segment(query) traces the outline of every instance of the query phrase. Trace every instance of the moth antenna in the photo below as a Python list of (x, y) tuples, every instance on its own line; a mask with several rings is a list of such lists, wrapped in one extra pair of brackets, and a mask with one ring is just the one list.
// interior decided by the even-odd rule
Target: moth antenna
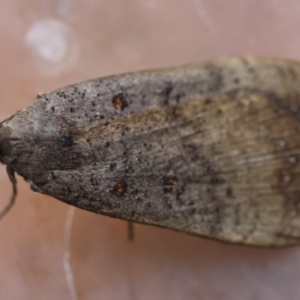
[(11, 167), (7, 166), (6, 169), (8, 176), (12, 184), (13, 190), (13, 191), (12, 195), (8, 204), (0, 213), (0, 220), (8, 213), (13, 206), (15, 202), (17, 194), (17, 181), (15, 177), (15, 172)]
[(134, 226), (133, 222), (129, 221), (127, 223), (128, 236), (127, 234), (128, 240), (129, 241), (133, 241), (134, 237)]

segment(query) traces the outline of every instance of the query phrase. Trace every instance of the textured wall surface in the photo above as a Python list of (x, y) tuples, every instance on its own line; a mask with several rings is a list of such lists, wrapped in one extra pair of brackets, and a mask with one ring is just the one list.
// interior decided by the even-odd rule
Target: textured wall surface
[[(135, 225), (135, 241), (127, 242), (127, 224), (122, 221), (74, 209), (54, 199), (32, 192), (23, 179), (19, 178), (19, 195), (15, 207), (0, 223), (0, 299), (72, 299), (120, 299), (124, 300), (153, 299), (263, 300), (296, 300), (300, 298), (300, 248), (277, 250), (262, 250), (222, 244), (162, 229), (139, 225)], [(52, 90), (68, 84), (95, 77), (136, 70), (185, 64), (210, 59), (246, 55), (269, 55), (300, 59), (300, 2), (295, 0), (126, 0), (76, 0), (1, 0), (0, 8), (0, 120), (34, 102), (36, 93)], [(12, 191), (4, 167), (0, 167), (0, 209), (6, 205)]]

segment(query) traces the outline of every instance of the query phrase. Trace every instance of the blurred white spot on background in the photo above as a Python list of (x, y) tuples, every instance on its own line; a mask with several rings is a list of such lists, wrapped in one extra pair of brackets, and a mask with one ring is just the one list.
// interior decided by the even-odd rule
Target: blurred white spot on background
[(43, 58), (53, 62), (57, 62), (63, 60), (66, 56), (68, 46), (67, 43), (64, 32), (65, 30), (64, 25), (55, 21), (49, 20), (51, 21), (37, 23), (32, 26), (26, 36), (26, 40), (29, 45), (33, 46), (35, 51)]
[(33, 24), (27, 31), (25, 38), (26, 45), (30, 48), (33, 60), (42, 73), (49, 75), (56, 75), (70, 68), (77, 60), (79, 51), (78, 44), (75, 39), (75, 37), (70, 27), (64, 22), (54, 19), (44, 19)]

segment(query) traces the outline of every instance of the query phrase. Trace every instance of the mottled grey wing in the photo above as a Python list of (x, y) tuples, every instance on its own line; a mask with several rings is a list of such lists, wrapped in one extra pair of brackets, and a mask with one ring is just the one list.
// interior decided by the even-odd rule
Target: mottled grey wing
[(29, 155), (35, 157), (35, 163), (26, 169), (20, 162), (14, 168), (26, 179), (31, 181), (35, 189), (72, 205), (95, 212), (136, 222), (160, 226), (220, 240), (259, 246), (281, 246), (299, 243), (300, 231), (298, 174), (299, 138), (299, 119), (298, 110), (300, 86), (300, 65), (288, 61), (244, 59), (219, 62), (184, 68), (122, 75), (84, 83), (59, 90), (45, 96), (23, 113), (40, 123), (36, 133), (35, 147)]

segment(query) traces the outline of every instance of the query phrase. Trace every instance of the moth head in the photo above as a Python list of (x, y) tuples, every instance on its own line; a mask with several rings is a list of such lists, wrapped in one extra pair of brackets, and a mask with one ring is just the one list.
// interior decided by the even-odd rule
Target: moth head
[(12, 184), (12, 194), (10, 200), (5, 208), (1, 211), (0, 212), (0, 219), (2, 219), (10, 210), (13, 206), (14, 205), (17, 194), (17, 182), (15, 177), (15, 173), (14, 169), (10, 166), (9, 161), (9, 159), (11, 151), (11, 129), (10, 127), (6, 125), (8, 119), (0, 123), (0, 162), (4, 164), (6, 164), (6, 168), (8, 176)]
[(0, 123), (0, 162), (7, 165), (9, 164), (9, 158), (11, 154), (12, 147), (15, 140), (12, 136), (12, 131), (11, 127), (7, 125), (9, 121), (8, 119)]

